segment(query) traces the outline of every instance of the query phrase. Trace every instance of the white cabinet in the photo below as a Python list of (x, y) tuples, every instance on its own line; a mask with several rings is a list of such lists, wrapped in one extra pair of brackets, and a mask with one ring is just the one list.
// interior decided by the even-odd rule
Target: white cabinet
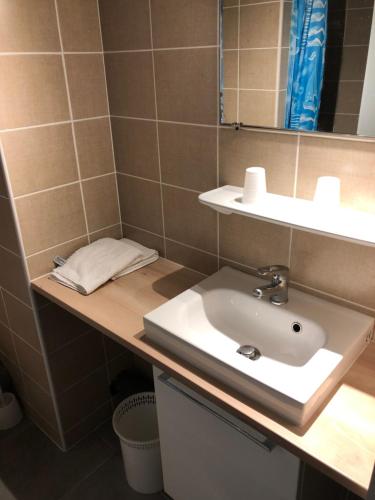
[(276, 446), (261, 434), (216, 406), (174, 379), (154, 367), (154, 375), (157, 404), (165, 492), (175, 500), (296, 500), (297, 494), (300, 462), (298, 458), (280, 447)]

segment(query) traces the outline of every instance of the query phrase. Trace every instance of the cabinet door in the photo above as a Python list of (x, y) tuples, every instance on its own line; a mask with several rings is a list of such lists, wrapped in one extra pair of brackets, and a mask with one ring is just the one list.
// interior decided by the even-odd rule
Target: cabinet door
[(154, 368), (155, 385), (165, 492), (175, 500), (296, 500), (299, 472), (299, 459), (280, 447), (272, 444), (266, 437), (217, 407), (183, 385)]

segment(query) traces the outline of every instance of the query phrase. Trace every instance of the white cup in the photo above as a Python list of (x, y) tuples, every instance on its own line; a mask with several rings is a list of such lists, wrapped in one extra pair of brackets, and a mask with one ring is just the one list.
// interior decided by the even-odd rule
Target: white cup
[(3, 393), (3, 398), (4, 404), (0, 404), (0, 430), (6, 430), (11, 428), (17, 425), (22, 419), (22, 413), (18, 402), (14, 394), (10, 393)]
[(245, 178), (242, 201), (245, 204), (253, 203), (258, 201), (262, 199), (266, 193), (266, 178), (265, 169), (262, 167), (250, 167), (246, 169)]
[(330, 176), (320, 176), (317, 181), (316, 188), (314, 196), (314, 202), (318, 205), (323, 208), (336, 208), (340, 206), (340, 190), (341, 182), (338, 177)]

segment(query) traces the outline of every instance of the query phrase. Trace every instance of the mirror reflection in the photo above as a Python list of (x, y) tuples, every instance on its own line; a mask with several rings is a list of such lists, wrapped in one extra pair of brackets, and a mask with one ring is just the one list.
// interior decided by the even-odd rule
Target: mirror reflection
[(221, 23), (221, 123), (240, 123), (251, 126), (272, 127), (294, 130), (329, 132), (368, 136), (375, 136), (375, 39), (374, 0), (222, 0)]

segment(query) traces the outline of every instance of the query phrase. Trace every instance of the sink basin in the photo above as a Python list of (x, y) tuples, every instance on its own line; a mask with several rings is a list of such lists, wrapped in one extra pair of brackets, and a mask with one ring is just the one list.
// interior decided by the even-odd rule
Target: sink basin
[(267, 299), (260, 300), (252, 297), (252, 290), (265, 281), (225, 266), (218, 272), (143, 317), (146, 335), (156, 343), (246, 396), (258, 402), (296, 425), (304, 425), (364, 349), (373, 329), (373, 318), (293, 289), (289, 289), (289, 303), (279, 307), (271, 304)]

